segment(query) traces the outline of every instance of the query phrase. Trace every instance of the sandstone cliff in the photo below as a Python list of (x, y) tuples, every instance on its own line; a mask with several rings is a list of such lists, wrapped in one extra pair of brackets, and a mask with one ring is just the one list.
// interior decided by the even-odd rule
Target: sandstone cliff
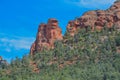
[[(84, 28), (87, 30), (89, 26), (89, 29), (90, 27), (92, 31), (97, 30), (102, 30), (104, 27), (111, 28), (114, 26), (115, 27), (118, 29), (120, 29), (120, 1), (116, 1), (109, 9), (105, 10), (101, 10), (89, 11), (83, 14), (81, 17), (74, 20), (69, 21), (67, 27), (67, 32), (72, 36), (73, 36), (77, 33), (79, 29)], [(43, 50), (43, 48), (49, 49), (54, 48), (54, 44), (55, 40), (62, 40), (63, 38), (61, 31), (61, 30), (58, 25), (58, 21), (55, 19), (49, 19), (47, 24), (42, 23), (42, 25), (41, 23), (38, 29), (38, 31), (35, 42), (32, 45), (30, 51), (31, 55), (33, 55), (33, 53), (38, 52), (42, 50)]]
[(77, 33), (77, 30), (82, 28), (86, 28), (86, 30), (89, 26), (92, 30), (92, 31), (96, 30), (100, 30), (104, 28), (102, 27), (106, 27), (105, 26), (109, 28), (113, 27), (113, 25), (119, 29), (120, 29), (120, 1), (116, 1), (109, 9), (105, 10), (101, 10), (89, 11), (83, 14), (83, 16), (74, 20), (68, 22), (67, 28), (67, 32), (69, 32), (71, 36), (74, 36), (75, 33)]
[(54, 42), (57, 40), (62, 40), (63, 39), (61, 30), (58, 25), (58, 21), (55, 19), (49, 19), (47, 24), (41, 23), (39, 26), (38, 31), (35, 42), (33, 43), (30, 50), (30, 54), (33, 55), (33, 53), (38, 52), (42, 50), (43, 50), (43, 48), (49, 49), (52, 48), (53, 50), (54, 46)]

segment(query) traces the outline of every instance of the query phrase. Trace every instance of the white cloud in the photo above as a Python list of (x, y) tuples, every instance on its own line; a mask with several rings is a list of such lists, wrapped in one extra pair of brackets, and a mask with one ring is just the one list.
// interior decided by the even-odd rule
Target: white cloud
[(89, 8), (95, 7), (93, 8), (101, 8), (105, 6), (106, 5), (110, 5), (116, 0), (64, 0), (68, 3), (73, 4), (77, 6)]
[(26, 50), (30, 49), (31, 44), (32, 44), (35, 39), (32, 37), (22, 37), (12, 38), (8, 38), (4, 37), (5, 38), (1, 37), (3, 38), (0, 38), (0, 48), (2, 48), (7, 52), (11, 52), (14, 48), (15, 50), (26, 49)]

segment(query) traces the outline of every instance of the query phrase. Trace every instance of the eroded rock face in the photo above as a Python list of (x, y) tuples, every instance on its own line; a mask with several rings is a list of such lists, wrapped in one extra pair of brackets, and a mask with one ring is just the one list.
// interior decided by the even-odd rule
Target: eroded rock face
[(57, 40), (62, 40), (63, 38), (61, 30), (58, 25), (58, 21), (55, 19), (49, 19), (47, 24), (42, 23), (42, 24), (39, 25), (38, 31), (35, 42), (33, 43), (30, 50), (30, 54), (32, 55), (36, 52), (42, 51), (44, 49), (42, 48), (51, 49), (52, 48), (53, 50), (54, 46), (54, 42)]
[(67, 32), (69, 32), (71, 36), (74, 36), (75, 33), (77, 33), (77, 30), (82, 28), (86, 28), (86, 31), (89, 26), (92, 30), (92, 31), (97, 30), (102, 30), (105, 26), (109, 28), (113, 27), (114, 24), (119, 30), (120, 28), (120, 1), (118, 1), (114, 3), (109, 9), (105, 10), (99, 10), (91, 11), (84, 13), (82, 17), (78, 18), (75, 20), (69, 22), (67, 26)]
[[(77, 33), (79, 29), (84, 28), (86, 29), (87, 32), (88, 28), (90, 28), (93, 30), (91, 31), (97, 30), (101, 31), (105, 26), (108, 28), (114, 27), (113, 26), (113, 24), (116, 28), (120, 29), (120, 1), (116, 1), (109, 9), (105, 10), (101, 10), (89, 11), (83, 14), (83, 16), (74, 20), (69, 21), (67, 27), (67, 33), (68, 31), (70, 35), (73, 36)], [(61, 30), (58, 25), (58, 21), (55, 19), (49, 19), (47, 24), (43, 24), (43, 23), (39, 25), (38, 31), (35, 42), (33, 43), (31, 47), (30, 52), (32, 54), (36, 52), (38, 52), (42, 50), (43, 50), (43, 48), (51, 49), (51, 48), (53, 49), (54, 48), (54, 44), (55, 40), (61, 40), (63, 39), (62, 35)]]

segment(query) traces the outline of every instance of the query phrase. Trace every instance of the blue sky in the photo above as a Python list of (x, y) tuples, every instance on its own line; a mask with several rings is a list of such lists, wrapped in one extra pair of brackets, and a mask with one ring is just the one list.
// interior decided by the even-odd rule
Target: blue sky
[(38, 25), (42, 22), (47, 22), (48, 18), (55, 18), (59, 20), (59, 24), (62, 29), (62, 33), (64, 34), (66, 29), (66, 26), (69, 20), (73, 20), (75, 17), (79, 17), (85, 12), (89, 10), (103, 9), (107, 9), (115, 0), (0, 0), (0, 56), (9, 61), (17, 56), (20, 57), (21, 57), (24, 55), (29, 53), (30, 46), (33, 42), (35, 39), (38, 27)]

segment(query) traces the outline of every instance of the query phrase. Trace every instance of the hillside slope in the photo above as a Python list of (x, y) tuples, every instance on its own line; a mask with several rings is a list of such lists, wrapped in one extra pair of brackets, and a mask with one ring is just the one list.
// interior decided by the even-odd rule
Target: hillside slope
[[(103, 24), (102, 29), (98, 29), (92, 30), (94, 29), (90, 27), (92, 26), (85, 27), (87, 26), (82, 25), (83, 27), (76, 28), (77, 31), (75, 31), (74, 35), (68, 30), (64, 36), (61, 35), (61, 31), (58, 25), (58, 21), (55, 19), (50, 19), (47, 24), (41, 24), (38, 31), (36, 39), (31, 48), (31, 54), (25, 56), (24, 55), (22, 59), (17, 58), (14, 60), (8, 65), (2, 65), (0, 68), (0, 80), (119, 80), (120, 78), (120, 34), (119, 25), (112, 25), (110, 28), (108, 25), (104, 25)], [(71, 30), (74, 29), (75, 21), (77, 20), (74, 20), (67, 25), (71, 25)], [(120, 2), (115, 2), (115, 4), (119, 4)], [(117, 18), (117, 19), (119, 23), (119, 19)], [(86, 12), (84, 15), (87, 14)], [(83, 23), (86, 24), (88, 23)]]
[(104, 28), (101, 32), (96, 31), (92, 32), (91, 31), (90, 29), (86, 34), (85, 29), (80, 30), (73, 38), (72, 38), (68, 36), (66, 41), (56, 41), (54, 45), (55, 45), (55, 49), (51, 50), (47, 50), (47, 52), (44, 48), (41, 52), (37, 53), (36, 53), (32, 56), (25, 56), (21, 59), (17, 58), (16, 59), (12, 61), (10, 65), (7, 65), (3, 68), (1, 69), (0, 67), (0, 80), (119, 80), (120, 78), (120, 32), (113, 28), (112, 29), (108, 29)]

